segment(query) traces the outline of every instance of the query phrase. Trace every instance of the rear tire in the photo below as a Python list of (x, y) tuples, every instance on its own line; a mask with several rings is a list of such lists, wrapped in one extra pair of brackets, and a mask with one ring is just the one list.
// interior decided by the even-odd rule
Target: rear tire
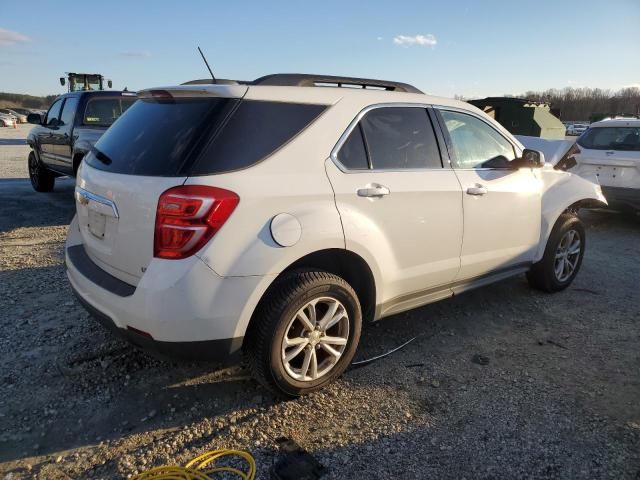
[(278, 395), (291, 398), (319, 390), (340, 376), (349, 365), (355, 353), (360, 337), (362, 321), (361, 307), (356, 293), (344, 279), (324, 271), (305, 270), (293, 272), (272, 285), (259, 305), (248, 333), (244, 349), (246, 360), (255, 378), (263, 385)]
[(553, 228), (547, 243), (543, 257), (540, 261), (533, 265), (526, 276), (531, 287), (550, 293), (561, 291), (569, 286), (573, 281), (580, 269), (586, 245), (586, 236), (583, 223), (575, 214), (564, 213), (559, 218)]
[(44, 167), (42, 165), (38, 160), (36, 155), (33, 151), (29, 153), (28, 162), (29, 177), (33, 188), (38, 192), (49, 192), (53, 190), (55, 183), (55, 175)]

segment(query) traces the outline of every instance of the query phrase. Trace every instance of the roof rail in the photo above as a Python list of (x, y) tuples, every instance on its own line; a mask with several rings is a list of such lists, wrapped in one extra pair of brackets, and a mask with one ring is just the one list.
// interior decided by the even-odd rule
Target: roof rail
[(227, 79), (223, 79), (221, 78), (214, 80), (210, 78), (206, 78), (204, 79), (198, 79), (185, 82), (180, 85), (190, 85), (209, 84), (214, 85), (212, 84), (225, 85), (233, 85), (246, 84), (250, 82)]
[(423, 92), (411, 85), (399, 82), (350, 77), (345, 77), (325, 75), (301, 74), (272, 74), (255, 79), (251, 84), (256, 85), (283, 86), (303, 86), (307, 87), (322, 86), (344, 87), (368, 89), (380, 89), (391, 91), (423, 94)]

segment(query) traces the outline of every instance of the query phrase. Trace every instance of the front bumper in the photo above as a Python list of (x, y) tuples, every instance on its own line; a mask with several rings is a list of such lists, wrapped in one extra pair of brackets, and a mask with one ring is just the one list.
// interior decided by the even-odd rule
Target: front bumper
[(640, 210), (640, 189), (634, 188), (610, 187), (602, 186), (602, 191), (608, 202), (611, 207), (617, 207), (628, 208), (636, 210)]
[(69, 281), (75, 294), (88, 311), (113, 332), (148, 351), (166, 356), (194, 359), (221, 360), (239, 351), (250, 318), (260, 297), (266, 278), (257, 276), (249, 277), (221, 277), (195, 256), (179, 261), (153, 259), (137, 285), (130, 285), (112, 276), (93, 263), (73, 232), (77, 226), (75, 218), (72, 223), (65, 251), (65, 262)]

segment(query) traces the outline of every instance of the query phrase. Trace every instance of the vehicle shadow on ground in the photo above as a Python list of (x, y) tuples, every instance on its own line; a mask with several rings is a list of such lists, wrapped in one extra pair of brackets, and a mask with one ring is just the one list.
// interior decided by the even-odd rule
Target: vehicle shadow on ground
[[(219, 364), (171, 362), (156, 359), (115, 338), (86, 313), (72, 298), (61, 267), (50, 267), (48, 274), (58, 277), (49, 298), (44, 299), (52, 313), (40, 313), (33, 323), (50, 337), (42, 355), (34, 358), (38, 365), (30, 379), (4, 379), (12, 383), (11, 395), (17, 399), (25, 397), (34, 382), (49, 392), (44, 397), (66, 399), (53, 406), (33, 399), (31, 407), (40, 412), (56, 411), (39, 420), (31, 419), (34, 425), (41, 421), (42, 428), (34, 428), (11, 448), (2, 448), (0, 461), (9, 461), (34, 455), (50, 455), (73, 448), (93, 447), (102, 441), (120, 441), (131, 435), (181, 427), (236, 412), (233, 424), (227, 423), (216, 429), (212, 436), (226, 435), (231, 427), (254, 421), (256, 413), (242, 414), (243, 410), (259, 409), (262, 413), (284, 403), (255, 382), (241, 364), (224, 367)], [(467, 294), (463, 297), (425, 307), (388, 318), (364, 329), (356, 360), (377, 356), (417, 336), (415, 341), (405, 349), (419, 355), (408, 363), (429, 362), (418, 353), (441, 351), (441, 338), (448, 338), (453, 328), (460, 343), (472, 341), (479, 329), (506, 325), (507, 315), (498, 314), (487, 323), (477, 319), (474, 313), (479, 303), (497, 305), (506, 293), (513, 298), (514, 303), (533, 294), (520, 276)], [(329, 388), (352, 388), (364, 374), (374, 383), (379, 382), (394, 395), (392, 387), (376, 374), (381, 366), (387, 368), (402, 358), (403, 350), (368, 366), (346, 371), (344, 382)], [(26, 269), (1, 274), (2, 282), (19, 287), (27, 284), (34, 272)], [(16, 335), (37, 336), (41, 333), (28, 328), (18, 328)], [(9, 308), (9, 318), (31, 314), (20, 308)], [(16, 415), (21, 405), (14, 405)], [(398, 368), (412, 368), (401, 364)]]
[(55, 191), (47, 193), (34, 192), (28, 179), (0, 179), (0, 223), (0, 233), (9, 232), (17, 228), (50, 226), (59, 225), (68, 225), (75, 214), (74, 191), (74, 180), (67, 178), (61, 178), (56, 181)]
[[(158, 432), (159, 438), (170, 437), (184, 427), (217, 418), (222, 423), (211, 431), (180, 446), (180, 451), (203, 447), (236, 427), (257, 421), (256, 429), (261, 428), (259, 414), (279, 408), (285, 402), (274, 397), (253, 381), (241, 366), (225, 370), (214, 364), (190, 364), (159, 361), (114, 338), (94, 321), (72, 298), (61, 266), (11, 271), (1, 276), (2, 284), (25, 290), (38, 270), (51, 280), (44, 298), (38, 292), (39, 304), (29, 311), (29, 302), (8, 305), (7, 312), (9, 321), (32, 318), (33, 322), (15, 330), (15, 334), (29, 338), (47, 336), (42, 355), (33, 354), (34, 376), (21, 381), (4, 378), (3, 383), (11, 382), (13, 386), (4, 393), (18, 399), (31, 395), (33, 384), (49, 393), (30, 402), (30, 412), (38, 412), (27, 422), (34, 426), (19, 439), (1, 449), (0, 461), (8, 461), (31, 456), (51, 455), (73, 448), (97, 448), (101, 441), (122, 442), (137, 434)], [(356, 360), (380, 355), (416, 336), (415, 341), (402, 350), (369, 366), (348, 371), (343, 380), (329, 389), (356, 388), (360, 385), (379, 384), (393, 396), (405, 388), (397, 383), (398, 378), (415, 376), (415, 382), (421, 382), (419, 371), (430, 385), (434, 377), (444, 384), (461, 382), (455, 376), (438, 375), (430, 366), (452, 356), (461, 358), (460, 371), (480, 368), (470, 360), (477, 354), (491, 361), (504, 354), (499, 344), (501, 335), (520, 335), (524, 344), (538, 346), (543, 357), (555, 362), (566, 350), (566, 339), (554, 337), (557, 314), (549, 310), (550, 296), (529, 289), (522, 275), (467, 293), (462, 296), (397, 315), (365, 328)], [(631, 235), (640, 232), (640, 223), (636, 217), (589, 211), (587, 222), (589, 232), (632, 226)], [(429, 430), (425, 426), (377, 441), (345, 447), (353, 450), (352, 461), (356, 460), (360, 448), (369, 446), (395, 449), (385, 442), (403, 441), (404, 435), (417, 435), (422, 442)], [(560, 295), (578, 304), (585, 294), (602, 295), (602, 285), (586, 284), (580, 275), (575, 284)], [(455, 400), (457, 395), (442, 396), (435, 394), (422, 399), (427, 414)], [(477, 338), (491, 331), (499, 341), (490, 351), (477, 344)], [(15, 404), (10, 414), (20, 416), (34, 414), (21, 411), (21, 405)], [(0, 215), (0, 230), (4, 229), (5, 216)], [(339, 452), (335, 449), (326, 449), (328, 457)], [(496, 408), (489, 401), (482, 408)], [(596, 268), (586, 261), (584, 269)], [(15, 228), (23, 223), (19, 220), (11, 224)], [(53, 406), (50, 398), (60, 399)], [(226, 417), (235, 414), (233, 423)], [(423, 452), (433, 451), (428, 445)], [(42, 330), (34, 333), (33, 326)]]

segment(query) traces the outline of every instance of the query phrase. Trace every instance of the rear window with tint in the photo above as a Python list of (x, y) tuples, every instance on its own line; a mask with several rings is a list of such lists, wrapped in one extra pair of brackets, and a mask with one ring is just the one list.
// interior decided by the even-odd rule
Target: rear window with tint
[(640, 127), (595, 127), (589, 129), (581, 136), (577, 142), (581, 146), (588, 149), (610, 150), (633, 151), (640, 151)]
[(107, 127), (111, 125), (136, 101), (136, 97), (122, 97), (110, 96), (108, 97), (92, 97), (88, 100), (83, 117), (83, 124), (103, 127)]
[(202, 144), (205, 135), (222, 122), (238, 101), (233, 99), (144, 99), (137, 101), (95, 144), (94, 152), (86, 157), (85, 161), (93, 167), (115, 173), (150, 176), (176, 176), (184, 174), (184, 166), (197, 154), (198, 146)]
[(267, 157), (285, 144), (300, 132), (325, 110), (327, 106), (277, 102), (245, 100), (239, 106), (219, 133), (203, 153), (191, 172), (192, 175), (202, 175), (232, 171), (248, 167)]
[(326, 106), (220, 98), (194, 99), (189, 98), (151, 99), (144, 98), (137, 101), (96, 143), (94, 151), (84, 159), (91, 167), (116, 173), (150, 176), (204, 175), (238, 170), (255, 164), (281, 147), (306, 127), (324, 110)]

